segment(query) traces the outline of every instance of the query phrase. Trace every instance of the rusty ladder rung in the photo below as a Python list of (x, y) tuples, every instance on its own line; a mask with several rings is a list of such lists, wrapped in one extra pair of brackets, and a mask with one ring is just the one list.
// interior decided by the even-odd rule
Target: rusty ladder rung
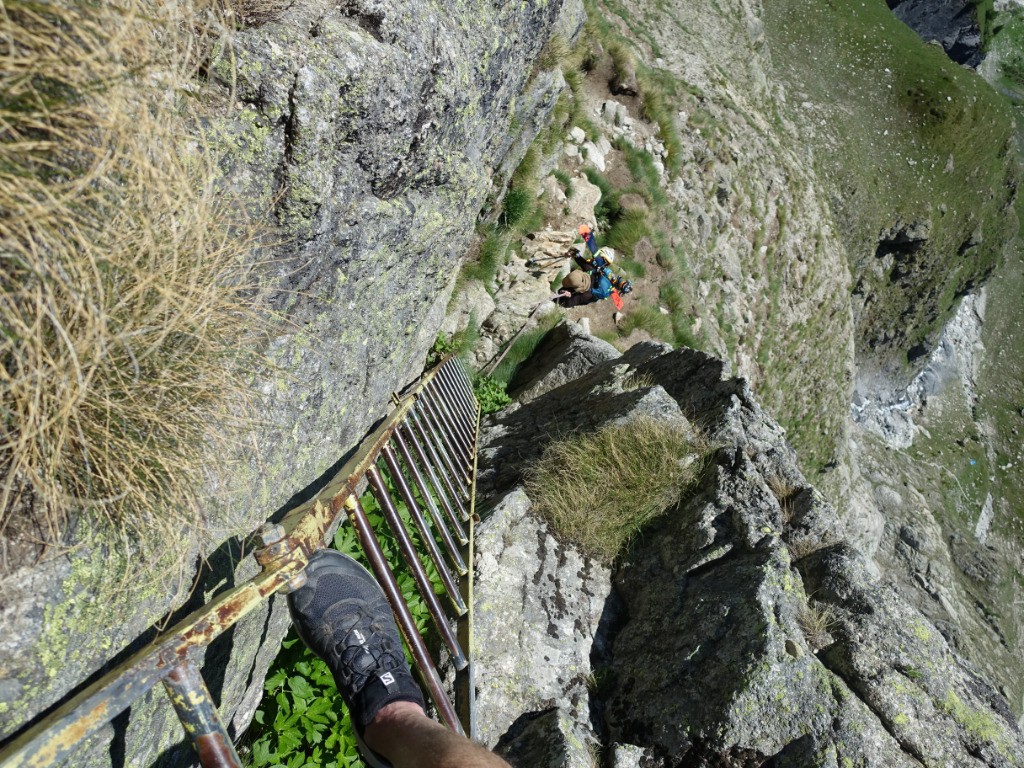
[[(57, 764), (158, 683), (162, 682), (187, 735), (192, 740), (204, 768), (239, 768), (241, 763), (194, 659), (196, 653), (274, 594), (302, 586), (304, 566), (345, 518), (353, 527), (364, 553), (395, 614), (397, 623), (440, 719), (453, 731), (475, 736), (475, 716), (472, 653), (472, 570), (475, 487), (480, 410), (464, 367), (451, 356), (425, 375), (411, 393), (396, 402), (396, 410), (360, 447), (317, 498), (288, 512), (279, 524), (266, 524), (255, 556), (263, 570), (251, 580), (219, 595), (35, 725), (19, 734), (0, 752), (0, 768), (43, 768)], [(365, 477), (380, 508), (456, 671), (454, 704), (447, 696), (438, 671), (380, 547), (356, 490)], [(455, 631), (434, 591), (397, 504), (403, 504), (455, 612)], [(387, 481), (392, 482), (399, 498), (392, 498)]]

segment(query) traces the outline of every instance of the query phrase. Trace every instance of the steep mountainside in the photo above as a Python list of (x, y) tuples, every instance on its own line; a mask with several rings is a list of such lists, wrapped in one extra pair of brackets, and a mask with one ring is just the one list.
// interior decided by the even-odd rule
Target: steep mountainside
[[(817, 490), (807, 485), (778, 425), (760, 408), (745, 381), (723, 375), (724, 362), (695, 351), (642, 342), (621, 355), (610, 346), (564, 323), (552, 330), (537, 349), (524, 384), (539, 395), (490, 418), (483, 436), (481, 483), (495, 508), (480, 530), (481, 561), (477, 592), (481, 734), (520, 767), (578, 765), (589, 752), (610, 755), (609, 764), (647, 766), (1000, 766), (1024, 764), (1024, 741), (1006, 702), (893, 585), (880, 583), (868, 559), (846, 541), (838, 516)], [(586, 557), (570, 542), (579, 532), (555, 528), (539, 516), (521, 482), (552, 442), (643, 419), (693, 425), (706, 433), (713, 451), (698, 481), (638, 532), (636, 540), (609, 567)], [(571, 484), (576, 470), (564, 467), (564, 481)]]
[[(522, 402), (491, 421), (482, 489), (495, 508), (481, 539), (478, 572), (494, 593), (480, 604), (482, 690), (488, 740), (529, 751), (531, 728), (610, 749), (615, 765), (1023, 765), (1016, 720), (1024, 709), (1024, 622), (1018, 613), (1024, 543), (1022, 266), (1016, 251), (1018, 160), (1012, 112), (996, 92), (896, 19), (883, 0), (716, 0), (531, 0), (517, 4), (484, 0), (294, 0), (240, 18), (204, 56), (188, 96), (199, 106), (196, 133), (217, 157), (217, 186), (240, 195), (251, 218), (265, 223), (254, 287), (266, 320), (251, 388), (256, 417), (209, 466), (206, 518), (165, 550), (192, 563), (180, 584), (102, 531), (77, 530), (38, 563), (7, 567), (0, 613), (0, 738), (7, 738), (154, 636), (159, 628), (254, 573), (249, 533), (313, 492), (387, 410), (391, 395), (415, 378), (440, 328), (483, 327), (479, 356), (489, 360), (551, 290), (552, 274), (529, 266), (526, 258), (563, 251), (582, 221), (615, 240), (638, 288), (616, 319), (605, 305), (570, 311), (629, 352), (562, 325), (510, 380)], [(635, 409), (710, 436), (713, 457), (694, 495), (683, 496), (613, 565), (597, 563), (552, 538), (517, 485), (550, 436), (619, 419)], [(234, 736), (244, 732), (263, 694), (263, 678), (287, 628), (283, 602), (274, 601), (216, 642), (199, 662)], [(192, 756), (158, 689), (73, 757), (75, 765), (185, 765)], [(698, 348), (670, 351), (650, 338)]]

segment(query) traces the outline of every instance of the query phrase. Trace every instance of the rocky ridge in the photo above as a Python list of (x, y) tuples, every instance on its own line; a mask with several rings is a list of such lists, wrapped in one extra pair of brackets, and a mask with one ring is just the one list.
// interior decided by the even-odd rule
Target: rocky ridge
[[(779, 426), (759, 406), (746, 382), (726, 375), (722, 361), (696, 351), (646, 343), (622, 353), (564, 323), (542, 341), (521, 384), (541, 395), (489, 417), (483, 431), (480, 485), (494, 512), (481, 523), (476, 608), (482, 620), (477, 629), (481, 733), (517, 766), (584, 765), (589, 751), (605, 751), (614, 765), (823, 766), (991, 766), (1024, 765), (1024, 742), (1005, 700), (898, 590), (879, 581), (866, 557), (849, 544), (834, 509), (806, 482)], [(610, 569), (588, 561), (532, 514), (520, 479), (548, 438), (646, 415), (686, 420), (708, 433), (714, 449), (700, 484), (641, 532), (641, 545), (625, 551)], [(507, 626), (521, 627), (513, 643), (507, 638)]]
[(982, 37), (977, 18), (978, 5), (970, 2), (923, 0), (888, 0), (888, 4), (898, 18), (912, 28), (925, 40), (938, 42), (953, 61), (976, 68), (984, 58)]
[[(800, 446), (802, 466), (820, 471), (814, 480), (837, 507), (851, 542), (868, 556), (867, 568), (898, 589), (942, 629), (947, 639), (998, 683), (1020, 713), (1021, 620), (1013, 603), (1021, 546), (1006, 530), (1014, 527), (1013, 476), (1019, 463), (1019, 448), (997, 453), (992, 437), (1018, 422), (997, 427), (982, 409), (985, 375), (996, 359), (982, 348), (987, 292), (973, 285), (933, 341), (902, 353), (914, 362), (896, 373), (873, 358), (873, 346), (892, 344), (913, 324), (898, 314), (926, 307), (933, 320), (938, 312), (935, 289), (917, 285), (927, 260), (932, 270), (948, 258), (969, 271), (985, 240), (975, 223), (952, 236), (956, 257), (936, 245), (941, 227), (949, 225), (949, 207), (938, 198), (924, 203), (929, 216), (903, 216), (883, 210), (880, 229), (859, 231), (856, 238), (837, 236), (842, 182), (789, 153), (809, 145), (826, 154), (840, 151), (836, 114), (850, 109), (798, 82), (779, 83), (787, 54), (808, 55), (798, 37), (793, 50), (781, 46), (778, 23), (766, 32), (763, 21), (776, 11), (736, 3), (727, 15), (707, 6), (661, 4), (636, 16), (662, 22), (629, 29), (637, 48), (661, 73), (672, 72), (694, 98), (678, 115), (684, 163), (678, 177), (666, 173), (662, 182), (680, 216), (677, 235), (688, 266), (667, 278), (693, 294), (693, 327), (701, 345), (729, 362), (787, 428), (790, 443)], [(513, 256), (494, 289), (497, 311), (487, 307), (481, 358), (488, 360), (544, 295), (551, 275), (531, 273), (525, 260)], [(659, 138), (627, 96), (609, 96), (596, 87), (587, 112), (605, 137), (623, 135), (636, 145)], [(523, 243), (523, 256), (558, 252), (573, 227), (556, 216), (552, 230)], [(581, 168), (601, 168), (567, 135), (558, 167), (579, 184)], [(881, 108), (863, 126), (872, 158), (882, 152), (894, 117)], [(915, 138), (912, 153), (895, 158), (905, 168), (916, 168), (927, 148)], [(946, 160), (941, 174), (978, 178), (969, 164)], [(709, 64), (719, 52), (728, 60), (730, 77), (722, 81)], [(621, 160), (619, 151), (603, 152), (594, 140), (602, 166), (612, 170)], [(518, 290), (532, 292), (517, 311), (502, 308)], [(878, 306), (887, 291), (908, 306), (882, 311)], [(878, 74), (882, 87), (896, 77), (889, 68)], [(904, 27), (899, 45), (918, 44)], [(1001, 488), (983, 481), (1008, 475)], [(880, 52), (895, 44), (886, 40), (872, 43)], [(801, 28), (796, 17), (786, 17), (790, 31)], [(1014, 188), (1012, 183), (990, 192), (997, 197)], [(742, 62), (732, 56), (735, 48), (750, 54)], [(973, 98), (955, 90), (947, 99)], [(627, 298), (627, 315), (637, 302)]]

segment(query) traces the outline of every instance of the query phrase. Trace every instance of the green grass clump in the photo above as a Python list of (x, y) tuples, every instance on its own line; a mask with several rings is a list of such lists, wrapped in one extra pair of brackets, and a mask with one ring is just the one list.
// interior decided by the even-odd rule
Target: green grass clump
[(574, 193), (574, 189), (571, 178), (566, 172), (556, 168), (551, 173), (558, 182), (565, 193), (567, 199), (571, 199)]
[(514, 342), (502, 361), (491, 374), (492, 378), (504, 388), (508, 386), (519, 366), (530, 357), (542, 339), (561, 319), (561, 312), (551, 312), (538, 320), (537, 326), (523, 332)]
[(480, 251), (476, 261), (465, 264), (462, 269), (453, 296), (457, 294), (461, 285), (470, 280), (477, 280), (488, 286), (493, 284), (498, 269), (506, 263), (508, 244), (508, 236), (491, 225), (485, 231), (485, 235), (480, 247)]
[(510, 230), (518, 228), (522, 223), (533, 215), (534, 197), (528, 190), (520, 188), (511, 188), (507, 192), (502, 204), (502, 212), (500, 220), (503, 227)]
[(707, 447), (701, 439), (680, 426), (641, 417), (620, 425), (607, 426), (596, 432), (571, 434), (550, 443), (537, 463), (527, 473), (526, 488), (535, 510), (550, 523), (560, 535), (580, 546), (588, 555), (611, 562), (646, 524), (675, 504), (698, 475)]
[(605, 243), (624, 253), (632, 253), (638, 241), (650, 233), (646, 213), (641, 210), (628, 210), (622, 212), (613, 222), (605, 237)]
[(623, 153), (628, 168), (632, 176), (641, 186), (647, 199), (650, 203), (659, 205), (667, 203), (667, 198), (661, 184), (661, 180), (654, 163), (654, 157), (648, 152), (633, 146), (626, 138), (620, 137), (614, 141), (613, 146)]
[(544, 70), (569, 66), (573, 52), (572, 44), (562, 35), (555, 32), (549, 39), (537, 60), (537, 65)]
[(973, 0), (975, 7), (976, 17), (981, 35), (983, 50), (987, 50), (989, 44), (995, 32), (995, 25), (998, 14), (994, 7), (994, 0)]
[(999, 63), (1001, 73), (1014, 83), (1020, 86), (1024, 86), (1024, 53), (1017, 51), (1011, 53)]
[(693, 332), (689, 306), (677, 284), (667, 283), (661, 286), (659, 290), (660, 299), (670, 312), (669, 318), (671, 325), (674, 345), (678, 347), (683, 346), (697, 349), (702, 348)]
[(584, 172), (590, 182), (601, 190), (601, 197), (595, 207), (595, 213), (598, 232), (600, 237), (600, 233), (606, 232), (614, 222), (622, 215), (623, 211), (619, 203), (620, 193), (603, 174), (592, 168), (585, 168)]
[(626, 257), (617, 261), (616, 264), (621, 270), (633, 278), (644, 278), (646, 275), (646, 269), (645, 265), (631, 258)]
[(660, 137), (666, 149), (666, 169), (676, 175), (681, 169), (682, 144), (675, 118), (675, 111), (672, 106), (674, 96), (671, 91), (675, 84), (664, 74), (649, 69), (638, 76), (638, 83), (640, 87), (642, 115), (659, 126)]
[(672, 343), (674, 336), (671, 320), (657, 308), (641, 305), (629, 309), (619, 326), (620, 334), (627, 336), (635, 330), (641, 330), (645, 331), (655, 338)]

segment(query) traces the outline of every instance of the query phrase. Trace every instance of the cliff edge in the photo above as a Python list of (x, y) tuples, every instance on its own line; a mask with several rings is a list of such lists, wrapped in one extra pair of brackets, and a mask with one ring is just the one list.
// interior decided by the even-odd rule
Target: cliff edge
[[(483, 435), (481, 486), (494, 508), (479, 529), (476, 639), (482, 734), (516, 765), (586, 765), (587, 754), (610, 753), (615, 766), (920, 766), (1024, 766), (1024, 741), (1005, 700), (896, 589), (879, 582), (866, 558), (847, 542), (835, 510), (802, 476), (783, 430), (758, 404), (745, 381), (728, 375), (723, 362), (700, 352), (644, 342), (623, 353), (565, 323), (549, 333), (531, 361), (535, 385), (552, 384), (549, 392), (490, 417)], [(637, 542), (607, 566), (589, 559), (534, 513), (522, 477), (554, 438), (581, 435), (637, 418), (686, 421), (709, 438), (710, 457), (698, 482), (639, 532)], [(514, 643), (506, 628), (521, 625)]]

